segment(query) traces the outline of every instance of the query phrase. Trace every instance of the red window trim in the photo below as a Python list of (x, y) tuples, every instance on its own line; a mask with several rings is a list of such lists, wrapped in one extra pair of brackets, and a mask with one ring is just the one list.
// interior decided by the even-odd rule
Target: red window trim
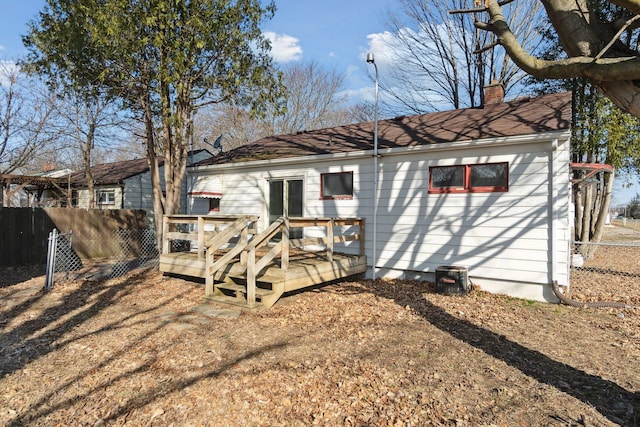
[[(323, 181), (324, 183), (323, 176), (327, 175), (350, 174), (353, 177), (353, 171), (346, 171), (342, 172), (329, 172), (320, 174), (320, 200), (352, 200), (354, 195), (347, 195), (325, 196), (324, 193), (324, 188)], [(353, 185), (353, 178), (352, 182)], [(352, 190), (353, 192), (353, 187)]]
[[(429, 184), (428, 193), (431, 194), (466, 193), (480, 193), (503, 192), (509, 192), (509, 162), (492, 162), (490, 163), (479, 163), (471, 164), (453, 165), (431, 166), (429, 168)], [(470, 171), (473, 166), (484, 166), (487, 165), (506, 165), (506, 174), (507, 186), (481, 186), (471, 187), (470, 181), (471, 179), (471, 175)], [(464, 168), (463, 175), (463, 187), (433, 188), (432, 183), (432, 169), (443, 168), (444, 167), (460, 167)]]

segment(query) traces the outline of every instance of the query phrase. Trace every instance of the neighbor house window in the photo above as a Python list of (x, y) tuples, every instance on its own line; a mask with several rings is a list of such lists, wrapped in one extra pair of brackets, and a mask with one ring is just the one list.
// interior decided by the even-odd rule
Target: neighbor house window
[(435, 193), (476, 192), (504, 192), (508, 191), (508, 162), (494, 163), (429, 167), (429, 193)]
[(101, 205), (114, 205), (115, 203), (115, 191), (113, 190), (98, 190), (97, 193), (97, 203)]
[(353, 199), (353, 172), (341, 172), (339, 173), (329, 173), (321, 174), (321, 199)]

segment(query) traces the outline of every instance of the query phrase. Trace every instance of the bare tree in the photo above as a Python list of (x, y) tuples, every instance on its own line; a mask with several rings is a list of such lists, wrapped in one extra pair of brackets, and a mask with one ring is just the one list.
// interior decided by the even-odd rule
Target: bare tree
[(225, 149), (231, 149), (270, 135), (285, 134), (346, 124), (354, 121), (356, 109), (348, 105), (346, 97), (341, 94), (345, 76), (335, 70), (327, 69), (314, 62), (292, 63), (283, 69), (283, 82), (286, 94), (286, 103), (267, 110), (264, 119), (252, 118), (245, 109), (230, 105), (218, 105), (199, 113), (195, 147), (207, 148), (201, 142), (205, 136), (210, 140), (222, 134)]
[[(474, 9), (451, 11), (466, 14), (488, 13), (488, 19), (484, 22), (476, 21), (476, 27), (494, 34), (507, 53), (520, 68), (536, 77), (546, 79), (564, 79), (578, 77), (586, 78), (598, 88), (619, 107), (635, 116), (640, 118), (640, 86), (637, 82), (640, 78), (640, 54), (638, 40), (638, 31), (640, 20), (640, 2), (633, 0), (596, 1), (580, 0), (541, 0), (567, 57), (555, 60), (547, 60), (535, 57), (516, 37), (507, 11), (497, 0), (487, 0), (483, 4)], [(604, 9), (612, 13), (601, 13)]]
[(286, 108), (283, 115), (271, 115), (270, 128), (271, 133), (278, 134), (294, 133), (305, 130), (310, 130), (341, 125), (349, 121), (348, 110), (345, 97), (339, 93), (343, 88), (345, 75), (334, 70), (325, 68), (314, 62), (294, 63), (286, 67), (283, 72), (283, 82), (285, 86), (287, 95)]
[[(479, 31), (475, 28), (473, 16), (463, 14), (449, 15), (448, 10), (471, 6), (471, 0), (400, 0), (400, 10), (389, 14), (388, 24), (393, 36), (385, 39), (392, 56), (393, 65), (386, 72), (382, 83), (386, 94), (392, 97), (393, 103), (413, 113), (450, 108), (472, 107), (484, 104), (482, 88), (493, 80), (499, 80), (503, 85), (507, 94), (526, 76), (501, 50), (479, 48), (493, 45), (495, 37), (490, 33)], [(514, 34), (523, 46), (533, 47), (539, 38), (535, 30), (540, 8), (539, 2), (519, 2), (506, 6), (512, 11)]]
[(0, 63), (0, 174), (8, 174), (33, 170), (35, 159), (47, 157), (47, 150), (55, 151), (51, 145), (55, 140), (55, 136), (48, 125), (52, 119), (52, 113), (55, 101), (46, 91), (40, 91), (41, 87), (34, 81), (25, 82), (26, 77), (20, 74), (17, 68), (10, 66), (6, 63)]
[(118, 110), (114, 101), (109, 99), (96, 88), (85, 87), (82, 91), (69, 91), (61, 94), (56, 109), (57, 119), (61, 137), (66, 140), (72, 153), (79, 153), (82, 160), (81, 166), (84, 171), (89, 193), (89, 208), (95, 208), (94, 179), (91, 168), (96, 157), (103, 157), (112, 148), (116, 148), (119, 136), (119, 131), (124, 131), (125, 117), (122, 111)]
[[(216, 139), (222, 135), (223, 150), (229, 150), (247, 144), (270, 134), (265, 123), (250, 115), (249, 112), (242, 108), (234, 105), (223, 104), (221, 105), (213, 105), (201, 110), (196, 118), (195, 125), (193, 149), (205, 148), (212, 151), (212, 145)], [(204, 143), (205, 139), (208, 143)]]

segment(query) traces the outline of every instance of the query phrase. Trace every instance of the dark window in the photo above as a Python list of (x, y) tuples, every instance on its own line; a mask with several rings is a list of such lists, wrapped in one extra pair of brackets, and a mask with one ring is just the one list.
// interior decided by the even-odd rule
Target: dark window
[(478, 192), (504, 192), (508, 191), (508, 163), (492, 163), (467, 165), (445, 166), (430, 167), (429, 188), (430, 193)]
[(353, 199), (353, 172), (341, 172), (339, 173), (331, 173), (321, 174), (321, 199)]
[(220, 198), (209, 198), (209, 212), (220, 212)]
[(447, 166), (443, 167), (434, 167), (430, 168), (430, 180), (432, 189), (451, 189), (455, 188), (460, 189), (464, 189), (464, 174), (465, 170), (464, 166)]
[(508, 187), (508, 163), (496, 163), (492, 164), (486, 164), (470, 165), (470, 186), (471, 190), (484, 188), (493, 191), (505, 191)]
[(115, 191), (113, 190), (98, 190), (97, 194), (97, 198), (98, 204), (103, 205), (114, 205), (115, 203)]

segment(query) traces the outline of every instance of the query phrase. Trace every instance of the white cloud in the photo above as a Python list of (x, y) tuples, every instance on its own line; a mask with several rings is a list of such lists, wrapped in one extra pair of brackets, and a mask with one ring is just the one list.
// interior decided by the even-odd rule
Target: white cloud
[(371, 52), (374, 54), (375, 62), (378, 68), (385, 67), (394, 62), (396, 55), (393, 49), (394, 41), (397, 38), (396, 35), (388, 31), (380, 33), (375, 33), (367, 35), (368, 43), (368, 50), (365, 52), (361, 52), (361, 60), (366, 60), (367, 53)]
[(6, 60), (0, 60), (0, 86), (9, 85), (9, 77), (19, 72), (18, 67), (15, 62)]
[(285, 34), (277, 34), (274, 32), (267, 31), (263, 35), (271, 41), (272, 48), (271, 53), (275, 61), (279, 63), (285, 63), (301, 59), (303, 52), (298, 39), (292, 36)]

